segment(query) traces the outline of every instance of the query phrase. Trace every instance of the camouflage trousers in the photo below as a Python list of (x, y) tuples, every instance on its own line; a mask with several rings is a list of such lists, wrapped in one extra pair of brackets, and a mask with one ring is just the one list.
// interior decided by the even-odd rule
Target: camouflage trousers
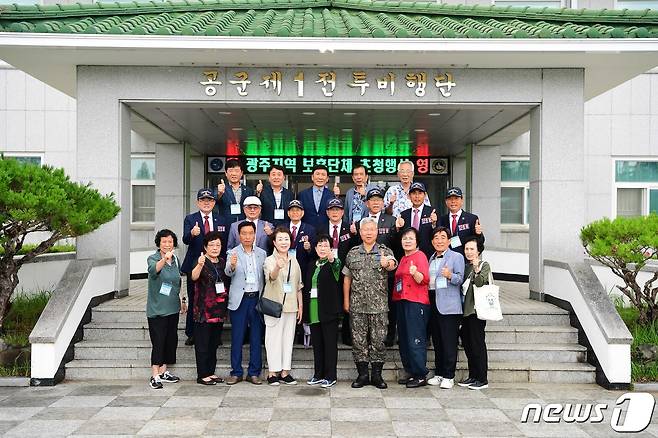
[(352, 346), (354, 362), (385, 362), (386, 350), (384, 343), (387, 332), (388, 317), (386, 312), (374, 314), (358, 313), (354, 313), (350, 312), (350, 322), (352, 334)]

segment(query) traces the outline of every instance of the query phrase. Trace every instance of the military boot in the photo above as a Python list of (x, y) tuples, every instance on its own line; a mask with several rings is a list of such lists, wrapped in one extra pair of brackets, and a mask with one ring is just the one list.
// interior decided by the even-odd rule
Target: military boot
[(387, 389), (387, 385), (382, 376), (383, 362), (372, 362), (372, 377), (371, 384), (376, 387), (380, 389)]
[(368, 366), (368, 362), (358, 362), (356, 363), (358, 374), (358, 376), (356, 380), (352, 382), (351, 387), (354, 388), (362, 388), (362, 387), (370, 384), (369, 377)]

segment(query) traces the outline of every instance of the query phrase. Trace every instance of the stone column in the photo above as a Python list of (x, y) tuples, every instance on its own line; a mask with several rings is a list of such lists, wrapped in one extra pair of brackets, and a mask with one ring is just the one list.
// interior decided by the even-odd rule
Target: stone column
[(185, 164), (185, 150), (182, 144), (156, 144), (155, 219), (155, 232), (167, 227), (179, 236), (179, 244), (182, 244), (182, 228), (183, 220), (186, 214), (184, 174)]
[(580, 229), (584, 225), (585, 199), (584, 160), (584, 73), (582, 69), (544, 69), (543, 73), (541, 105), (531, 111), (530, 148), (530, 206), (529, 229), (529, 258), (530, 298), (541, 299), (543, 292), (543, 262), (545, 258), (566, 262), (582, 261), (584, 252), (579, 237)]
[(130, 268), (130, 230), (131, 194), (130, 153), (131, 149), (130, 116), (127, 106), (121, 103), (117, 96), (98, 87), (99, 81), (95, 78), (78, 74), (77, 112), (77, 142), (76, 165), (78, 180), (83, 183), (89, 182), (103, 194), (114, 193), (116, 202), (122, 209), (116, 218), (93, 232), (77, 239), (77, 259), (115, 258), (117, 267), (114, 288), (119, 296), (127, 295), (129, 286)]
[(500, 247), (500, 146), (474, 146), (472, 157), (472, 183), (471, 212), (479, 216), (485, 237), (485, 246)]

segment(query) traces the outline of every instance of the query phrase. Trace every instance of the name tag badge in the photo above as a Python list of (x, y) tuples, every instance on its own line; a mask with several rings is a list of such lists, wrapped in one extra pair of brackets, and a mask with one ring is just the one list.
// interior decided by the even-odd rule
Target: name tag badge
[(433, 276), (430, 274), (428, 289), (431, 290), (435, 290), (436, 288), (436, 276)]
[(292, 284), (287, 282), (286, 281), (283, 285), (283, 289), (284, 293), (288, 294), (293, 293), (293, 291)]
[(166, 296), (169, 296), (172, 289), (172, 284), (164, 282), (161, 286), (159, 293)]
[(310, 293), (310, 298), (317, 298), (318, 296), (318, 292), (317, 288), (311, 288)]
[(403, 285), (401, 280), (397, 281), (395, 287), (396, 292), (401, 293), (402, 291)]
[(450, 240), (450, 245), (452, 248), (456, 248), (462, 245), (460, 238), (458, 237), (460, 236), (453, 236)]
[(241, 211), (240, 204), (231, 204), (230, 207), (230, 211), (231, 215), (237, 215), (241, 214)]
[(436, 278), (436, 289), (442, 289), (447, 288), (447, 280), (445, 277), (441, 276), (440, 276)]
[(215, 289), (217, 294), (221, 294), (225, 293), (225, 288), (223, 282), (216, 282), (215, 285)]
[(353, 215), (353, 221), (355, 222), (359, 222), (362, 218), (362, 213), (360, 212), (354, 212)]
[(338, 249), (334, 248), (332, 248), (331, 251), (335, 260), (336, 259), (338, 258)]
[(253, 273), (247, 273), (246, 276), (246, 284), (252, 285), (256, 285), (256, 275)]
[(274, 219), (277, 220), (283, 220), (284, 218), (284, 210), (282, 209), (275, 209), (274, 212)]
[(296, 259), (296, 249), (291, 249), (287, 252), (289, 252), (289, 256), (291, 257), (295, 257)]

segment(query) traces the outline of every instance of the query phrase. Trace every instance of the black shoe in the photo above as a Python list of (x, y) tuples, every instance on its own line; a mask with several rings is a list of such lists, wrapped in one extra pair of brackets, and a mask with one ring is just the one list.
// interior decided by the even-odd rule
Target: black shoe
[(386, 336), (384, 343), (386, 347), (392, 347), (395, 343), (395, 335), (393, 334), (391, 334)]
[(416, 388), (424, 386), (428, 385), (427, 384), (427, 379), (424, 377), (421, 378), (413, 378), (409, 380), (406, 384), (407, 389), (408, 388)]
[(398, 379), (397, 383), (401, 385), (405, 385), (414, 378), (412, 376), (408, 376), (410, 377), (402, 378)]
[(470, 377), (457, 383), (460, 387), (467, 387), (473, 384), (477, 381), (475, 378)]
[(160, 375), (160, 379), (162, 382), (173, 383), (177, 383), (181, 380), (180, 379), (179, 377), (172, 374), (168, 371), (165, 371), (164, 373)]
[(269, 376), (267, 377), (267, 381), (268, 385), (274, 386), (278, 386), (280, 385), (279, 381), (279, 377), (275, 375), (271, 376)]
[(483, 382), (477, 381), (467, 387), (469, 388), (467, 389), (475, 390), (479, 390), (488, 388), (488, 382)]
[(368, 369), (368, 362), (358, 362), (356, 363), (358, 374), (357, 379), (352, 382), (351, 387), (354, 388), (362, 388), (362, 387), (370, 384)]
[(210, 386), (218, 384), (214, 381), (216, 380), (212, 380), (212, 379), (208, 381), (204, 380), (201, 378), (197, 378), (196, 382), (199, 384)]
[(194, 338), (192, 337), (188, 337), (185, 342), (186, 347), (187, 346), (191, 346), (194, 345)]
[(212, 377), (213, 381), (214, 381), (219, 384), (223, 383), (225, 382), (223, 378), (221, 377), (215, 376), (217, 377)]
[(387, 389), (387, 385), (382, 376), (383, 364), (382, 362), (372, 362), (372, 375), (371, 384), (379, 389)]
[(163, 387), (163, 385), (159, 378), (156, 381), (156, 378), (152, 376), (149, 381), (149, 386), (153, 389), (162, 389)]
[(284, 377), (279, 377), (279, 381), (284, 383), (288, 385), (296, 385), (297, 383), (297, 381), (289, 374), (288, 374)]

